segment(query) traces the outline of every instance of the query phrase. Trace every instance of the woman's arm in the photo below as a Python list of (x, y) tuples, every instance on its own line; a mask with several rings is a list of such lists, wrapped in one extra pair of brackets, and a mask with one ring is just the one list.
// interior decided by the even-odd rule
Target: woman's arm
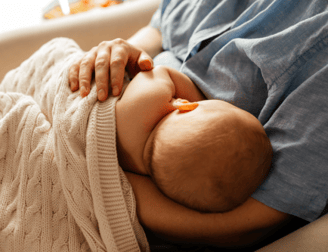
[(147, 53), (149, 56), (153, 58), (163, 50), (162, 47), (162, 36), (159, 30), (149, 25), (140, 30), (130, 38), (126, 41), (128, 42), (132, 45)]
[(158, 234), (171, 240), (209, 244), (227, 247), (247, 246), (256, 243), (266, 236), (271, 231), (278, 228), (289, 220), (291, 216), (271, 208), (251, 198), (239, 207), (229, 212), (223, 213), (201, 213), (187, 208), (174, 202), (163, 195), (153, 183), (149, 177), (142, 176), (127, 172), (126, 175), (133, 188), (136, 197), (138, 218), (143, 226)]

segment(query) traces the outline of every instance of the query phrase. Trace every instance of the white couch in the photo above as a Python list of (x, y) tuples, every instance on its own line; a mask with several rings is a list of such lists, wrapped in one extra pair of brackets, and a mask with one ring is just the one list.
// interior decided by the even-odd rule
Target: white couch
[(27, 58), (43, 44), (55, 37), (66, 37), (74, 39), (80, 46), (84, 50), (88, 50), (97, 45), (102, 41), (107, 40), (111, 40), (117, 38), (128, 38), (139, 29), (149, 23), (152, 15), (159, 5), (160, 0), (131, 0), (109, 8), (87, 12), (58, 19), (45, 21), (40, 25), (28, 28), (7, 32), (0, 35), (0, 80), (2, 80), (7, 71), (18, 66), (21, 62)]
[[(152, 15), (158, 6), (161, 0), (143, 0), (133, 1), (131, 0), (123, 4), (111, 7), (101, 11), (95, 11), (44, 22), (40, 25), (27, 29), (23, 29), (5, 33), (0, 35), (0, 82), (9, 70), (18, 67), (21, 62), (27, 58), (43, 44), (55, 37), (66, 37), (74, 39), (81, 47), (84, 50), (88, 50), (102, 41), (118, 38), (128, 38), (139, 29), (149, 23)], [(328, 216), (323, 216), (318, 220), (263, 248), (259, 251), (266, 251), (270, 252), (277, 251), (313, 251), (317, 252), (322, 251), (328, 251)], [(179, 251), (179, 247), (175, 247), (171, 245), (165, 245), (157, 243), (158, 246), (153, 246), (154, 250), (161, 251)], [(189, 251), (188, 247), (184, 247), (184, 251)], [(200, 248), (192, 251), (204, 251)], [(211, 249), (206, 251), (212, 251)]]

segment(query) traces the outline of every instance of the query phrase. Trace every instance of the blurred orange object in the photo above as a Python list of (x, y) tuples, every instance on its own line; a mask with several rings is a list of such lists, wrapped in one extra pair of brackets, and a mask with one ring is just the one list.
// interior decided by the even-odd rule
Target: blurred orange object
[(101, 4), (101, 7), (109, 7), (107, 6), (115, 5), (121, 3), (119, 1), (107, 0), (105, 1), (103, 1), (105, 2)]
[[(100, 8), (108, 7), (112, 5), (115, 5), (119, 4), (123, 2), (123, 0), (101, 0), (103, 1), (95, 0), (69, 0), (70, 12), (70, 14), (75, 14), (88, 11), (96, 7), (102, 7)], [(62, 11), (57, 1), (54, 1), (45, 8), (43, 17), (46, 19), (52, 19), (65, 16)]]

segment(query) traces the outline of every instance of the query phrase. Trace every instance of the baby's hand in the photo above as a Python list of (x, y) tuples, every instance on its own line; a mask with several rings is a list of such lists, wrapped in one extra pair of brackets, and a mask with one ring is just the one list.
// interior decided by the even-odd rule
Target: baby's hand
[(101, 42), (98, 46), (93, 48), (80, 59), (73, 63), (69, 72), (69, 79), (71, 90), (74, 92), (80, 88), (80, 93), (83, 98), (90, 93), (90, 85), (93, 72), (95, 72), (95, 77), (99, 101), (104, 101), (108, 97), (109, 83), (111, 84), (112, 94), (116, 96), (120, 94), (122, 89), (125, 70), (126, 66), (130, 77), (134, 77), (138, 72), (151, 70), (153, 67), (153, 62), (150, 56), (145, 52), (133, 46), (123, 39), (116, 39), (114, 40)]

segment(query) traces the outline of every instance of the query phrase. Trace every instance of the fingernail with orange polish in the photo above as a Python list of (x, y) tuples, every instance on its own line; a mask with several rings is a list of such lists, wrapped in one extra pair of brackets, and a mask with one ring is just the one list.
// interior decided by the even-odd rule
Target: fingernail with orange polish
[(151, 70), (153, 67), (152, 63), (149, 59), (145, 59), (140, 62), (140, 67), (144, 70)]

